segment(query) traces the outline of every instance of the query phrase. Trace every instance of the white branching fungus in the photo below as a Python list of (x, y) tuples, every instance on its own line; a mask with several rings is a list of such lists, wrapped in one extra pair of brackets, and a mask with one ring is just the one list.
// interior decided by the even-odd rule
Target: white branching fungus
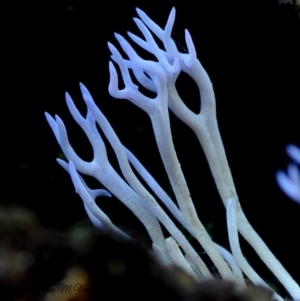
[(277, 181), (282, 190), (288, 195), (291, 199), (300, 204), (300, 172), (299, 167), (296, 165), (300, 165), (300, 149), (296, 146), (292, 145), (288, 145), (286, 149), (287, 153), (296, 164), (290, 163), (287, 168), (287, 172), (285, 173), (282, 171), (278, 171), (276, 177), (277, 177)]
[[(155, 56), (157, 61), (145, 60), (141, 58), (125, 38), (118, 34), (114, 35), (127, 57), (123, 58), (115, 46), (108, 42), (112, 60), (109, 64), (110, 79), (109, 92), (115, 98), (127, 99), (147, 113), (151, 120), (159, 152), (176, 198), (178, 206), (165, 192), (134, 155), (123, 145), (85, 86), (80, 85), (82, 95), (87, 107), (86, 117), (82, 116), (74, 104), (70, 96), (66, 93), (66, 102), (73, 117), (86, 134), (93, 149), (94, 157), (91, 162), (83, 161), (76, 153), (68, 141), (67, 131), (61, 119), (57, 116), (53, 118), (46, 112), (46, 117), (68, 161), (57, 160), (63, 168), (69, 172), (76, 190), (81, 197), (88, 215), (95, 226), (115, 235), (130, 239), (124, 232), (117, 228), (104, 212), (96, 205), (95, 198), (102, 195), (109, 196), (114, 195), (130, 209), (144, 225), (153, 243), (154, 255), (164, 264), (177, 264), (199, 281), (213, 277), (207, 266), (169, 216), (170, 213), (202, 246), (223, 279), (233, 280), (241, 287), (245, 286), (244, 273), (254, 284), (267, 285), (244, 258), (239, 243), (239, 233), (244, 237), (294, 299), (300, 299), (300, 288), (271, 252), (249, 223), (242, 210), (236, 191), (217, 124), (215, 99), (213, 87), (208, 75), (197, 58), (195, 47), (189, 32), (185, 30), (185, 37), (188, 53), (180, 53), (171, 37), (172, 30), (175, 19), (175, 9), (173, 8), (164, 29), (155, 24), (145, 13), (137, 9), (140, 19), (134, 19), (144, 38), (128, 33), (129, 37), (138, 45)], [(173, 144), (169, 118), (169, 109), (193, 130), (199, 140), (207, 159), (218, 190), (227, 212), (227, 222), (230, 245), (232, 254), (211, 240), (197, 214)], [(181, 99), (176, 89), (176, 79), (181, 71), (187, 73), (197, 84), (201, 97), (201, 111), (197, 113), (192, 112)], [(278, 180), (283, 189), (296, 200), (299, 195), (300, 175), (294, 164), (288, 168), (287, 175), (282, 172), (278, 174)], [(107, 157), (105, 145), (96, 126), (97, 122), (116, 155), (124, 179), (114, 170)], [(95, 177), (107, 190), (90, 190), (79, 173)], [(165, 212), (155, 198), (143, 185), (136, 176), (131, 165), (170, 212)], [(132, 71), (139, 85), (155, 93), (155, 98), (148, 97), (141, 93), (138, 86), (132, 80), (130, 71)], [(300, 151), (290, 147), (288, 152), (294, 160), (300, 163)], [(118, 65), (125, 87), (119, 90), (119, 80), (115, 65)], [(165, 49), (160, 49), (155, 40), (153, 34), (163, 43)], [(170, 237), (165, 238), (161, 228), (162, 224), (169, 233)], [(280, 296), (274, 293), (274, 299), (283, 300)]]

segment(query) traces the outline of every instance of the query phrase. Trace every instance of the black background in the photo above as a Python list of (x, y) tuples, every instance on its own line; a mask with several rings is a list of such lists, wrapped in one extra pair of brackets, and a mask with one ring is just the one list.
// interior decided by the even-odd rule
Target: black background
[[(65, 121), (72, 145), (84, 159), (91, 160), (92, 152), (87, 140), (70, 116), (64, 100), (64, 94), (67, 90), (83, 113), (85, 109), (77, 84), (82, 81), (89, 89), (97, 103), (111, 123), (122, 142), (136, 155), (167, 191), (170, 187), (154, 143), (152, 129), (147, 115), (126, 101), (112, 99), (107, 90), (109, 80), (108, 71), (109, 51), (107, 47), (107, 40), (118, 46), (112, 32), (116, 31), (125, 36), (127, 30), (139, 34), (131, 17), (136, 17), (135, 7), (141, 7), (159, 26), (164, 26), (172, 6), (176, 7), (177, 13), (173, 38), (185, 48), (184, 29), (188, 28), (193, 38), (198, 57), (211, 78), (216, 93), (218, 122), (232, 172), (243, 209), (253, 226), (299, 283), (299, 234), (300, 206), (288, 199), (277, 186), (274, 176), (277, 170), (286, 168), (289, 161), (284, 148), (289, 143), (300, 145), (299, 131), (300, 71), (299, 55), (300, 51), (300, 19), (297, 12), (288, 6), (278, 6), (276, 1), (264, 1), (259, 5), (251, 1), (240, 3), (217, 1), (187, 1), (165, 1), (158, 6), (150, 1), (99, 2), (95, 1), (45, 1), (41, 4), (30, 2), (14, 2), (2, 10), (6, 20), (2, 28), (2, 131), (2, 162), (1, 166), (2, 184), (2, 203), (23, 205), (35, 212), (47, 228), (65, 229), (86, 218), (80, 198), (76, 195), (70, 178), (58, 165), (54, 159), (60, 154), (60, 149), (44, 117), (44, 111), (58, 115)], [(202, 151), (194, 135), (180, 122), (171, 116), (174, 143), (193, 198), (200, 217), (204, 224), (213, 223), (212, 234), (215, 240), (227, 247), (225, 212), (221, 203)], [(101, 199), (97, 202), (116, 224), (125, 226), (128, 231), (143, 231), (142, 226), (116, 199)], [(187, 105), (194, 110), (199, 110), (199, 101), (197, 89), (189, 79), (183, 76), (178, 81), (178, 89)], [(102, 187), (94, 181), (89, 181), (91, 187)]]

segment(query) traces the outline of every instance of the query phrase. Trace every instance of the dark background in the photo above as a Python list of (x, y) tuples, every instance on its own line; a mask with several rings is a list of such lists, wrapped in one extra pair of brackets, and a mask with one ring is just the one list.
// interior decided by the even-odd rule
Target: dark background
[[(2, 29), (2, 154), (1, 174), (2, 178), (2, 203), (22, 205), (34, 211), (46, 227), (63, 230), (87, 218), (80, 198), (76, 195), (70, 178), (58, 165), (54, 159), (59, 156), (60, 149), (44, 117), (44, 111), (58, 115), (65, 121), (72, 145), (84, 159), (91, 160), (92, 152), (87, 140), (70, 116), (64, 100), (65, 91), (69, 92), (83, 113), (85, 108), (79, 92), (78, 82), (83, 82), (89, 89), (97, 103), (111, 123), (122, 142), (137, 156), (168, 192), (170, 187), (154, 143), (151, 125), (147, 116), (127, 101), (113, 99), (108, 93), (108, 69), (109, 53), (107, 40), (117, 46), (113, 31), (125, 35), (127, 30), (139, 34), (132, 19), (136, 14), (135, 7), (141, 7), (159, 26), (164, 26), (172, 6), (176, 6), (177, 12), (173, 38), (185, 48), (184, 29), (189, 29), (196, 47), (198, 57), (211, 78), (216, 94), (218, 120), (229, 162), (243, 209), (253, 226), (299, 283), (299, 236), (300, 206), (288, 199), (277, 186), (274, 176), (277, 170), (286, 168), (289, 161), (284, 148), (289, 143), (300, 145), (299, 131), (300, 69), (299, 55), (300, 51), (299, 13), (289, 6), (279, 6), (276, 1), (263, 1), (263, 5), (250, 1), (241, 3), (218, 1), (187, 1), (165, 1), (158, 6), (150, 1), (101, 2), (95, 1), (44, 1), (40, 4), (25, 1), (13, 3), (2, 10), (6, 21)], [(171, 116), (174, 143), (193, 198), (201, 219), (206, 224), (213, 223), (212, 234), (215, 240), (228, 247), (225, 221), (225, 212), (219, 198), (202, 151), (194, 135), (180, 122)], [(116, 199), (102, 199), (97, 201), (114, 222), (132, 232), (143, 232), (143, 227), (123, 207)], [(198, 91), (188, 78), (181, 76), (178, 83), (178, 90), (190, 108), (199, 110)], [(102, 187), (91, 180), (91, 187)]]

